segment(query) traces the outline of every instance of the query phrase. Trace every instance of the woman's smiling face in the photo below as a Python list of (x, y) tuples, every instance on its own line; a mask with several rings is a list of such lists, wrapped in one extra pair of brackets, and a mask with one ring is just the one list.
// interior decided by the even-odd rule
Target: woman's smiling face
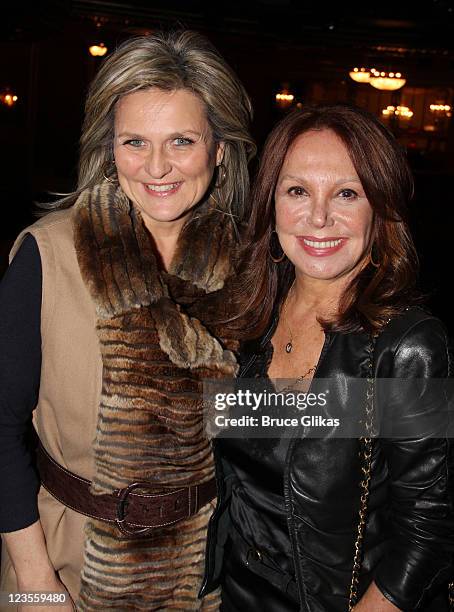
[(202, 200), (211, 182), (215, 166), (222, 160), (222, 144), (215, 144), (202, 101), (194, 94), (184, 89), (169, 92), (156, 88), (125, 95), (117, 104), (115, 118), (114, 154), (119, 182), (124, 192), (141, 211), (145, 224), (150, 231), (166, 225), (182, 226), (191, 209)]
[(277, 184), (275, 196), (276, 229), (282, 248), (294, 266), (297, 274), (325, 281), (339, 279), (352, 273), (361, 266), (370, 249), (373, 226), (373, 212), (347, 150), (341, 139), (330, 129), (306, 131), (296, 139), (287, 153)]

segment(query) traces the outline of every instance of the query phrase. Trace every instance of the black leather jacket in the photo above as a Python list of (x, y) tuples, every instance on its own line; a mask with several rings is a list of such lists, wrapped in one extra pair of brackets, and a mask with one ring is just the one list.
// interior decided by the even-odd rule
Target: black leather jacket
[[(452, 478), (453, 457), (451, 441), (444, 429), (413, 439), (376, 439), (373, 446), (372, 475), (359, 592), (363, 593), (372, 580), (392, 603), (403, 611), (448, 609), (446, 584), (450, 575), (454, 548), (454, 518)], [(298, 436), (291, 443), (286, 459), (284, 491), (296, 579), (301, 610), (311, 612), (347, 611), (359, 508), (361, 464), (358, 439), (311, 439)], [(373, 363), (374, 378), (444, 378), (449, 376), (449, 353), (445, 329), (439, 321), (419, 309), (412, 309), (391, 321), (376, 341)], [(367, 377), (369, 336), (361, 333), (342, 334), (330, 333), (326, 337), (315, 378), (333, 378), (341, 382), (344, 377)], [(229, 529), (229, 480), (215, 443), (218, 486), (218, 503), (209, 525), (205, 576), (199, 596), (207, 594), (219, 584), (222, 568), (223, 549)], [(262, 354), (274, 331), (276, 322), (251, 354), (245, 356), (242, 377), (252, 377)], [(415, 405), (399, 405), (399, 397), (396, 404), (404, 416), (411, 418)], [(437, 411), (441, 406), (429, 405), (424, 409)], [(261, 610), (259, 592), (256, 610)]]

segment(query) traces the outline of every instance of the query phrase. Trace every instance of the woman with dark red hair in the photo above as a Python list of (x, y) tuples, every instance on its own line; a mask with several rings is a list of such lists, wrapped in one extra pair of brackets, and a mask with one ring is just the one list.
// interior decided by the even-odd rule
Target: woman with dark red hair
[[(449, 376), (448, 342), (443, 325), (417, 305), (421, 301), (416, 290), (417, 257), (406, 222), (406, 205), (412, 194), (412, 178), (402, 149), (383, 125), (369, 113), (343, 104), (302, 109), (286, 117), (272, 132), (265, 147), (252, 198), (253, 209), (244, 272), (244, 310), (256, 319), (250, 335), (260, 339), (244, 344), (242, 377), (263, 379), (277, 388), (278, 378), (315, 385), (318, 378), (332, 381), (342, 411), (353, 408), (348, 380), (364, 379), (367, 390), (363, 405), (353, 406), (364, 414), (366, 433), (358, 437), (337, 437), (332, 427), (326, 435), (315, 437), (302, 426), (292, 437), (268, 438), (247, 436), (215, 440), (220, 487), (218, 506), (210, 526), (204, 594), (222, 583), (224, 611), (251, 611), (372, 612), (448, 609), (448, 584), (454, 541), (454, 516), (448, 469), (452, 462), (451, 441), (446, 435), (443, 398), (430, 383)], [(373, 436), (375, 401), (382, 379), (399, 379), (387, 396), (386, 409), (404, 423), (415, 423), (423, 413), (425, 426), (398, 436)], [(418, 388), (417, 398), (409, 401), (405, 381)]]

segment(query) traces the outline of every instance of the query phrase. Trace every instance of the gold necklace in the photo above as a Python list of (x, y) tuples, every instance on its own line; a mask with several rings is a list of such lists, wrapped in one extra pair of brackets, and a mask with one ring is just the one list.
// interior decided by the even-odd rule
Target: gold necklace
[[(296, 280), (294, 280), (288, 292), (281, 309), (281, 319), (286, 327), (288, 331), (290, 338), (288, 342), (286, 343), (285, 348), (286, 353), (289, 354), (293, 351), (293, 335), (291, 329), (286, 320), (284, 316), (284, 311), (287, 305), (290, 294), (293, 289)], [(298, 377), (298, 380), (303, 380), (310, 374), (315, 372), (317, 366), (315, 364), (309, 368), (304, 374)]]
[(299, 380), (303, 380), (311, 373), (315, 373), (316, 368), (316, 364), (309, 368), (308, 371), (306, 373), (299, 377)]
[(293, 351), (293, 335), (290, 327), (285, 319), (284, 314), (285, 309), (287, 305), (289, 296), (293, 289), (296, 280), (294, 280), (288, 292), (281, 309), (281, 318), (288, 331), (290, 338), (288, 342), (286, 343), (285, 348), (286, 353), (289, 354)]
[[(316, 369), (316, 364), (308, 369), (306, 373), (296, 379), (295, 379), (293, 383), (283, 388), (282, 391), (283, 392), (287, 391), (292, 392), (300, 391), (307, 392), (309, 388), (308, 384), (310, 385), (309, 381), (306, 380), (306, 377), (311, 373), (315, 373)], [(300, 386), (304, 383), (304, 386)]]

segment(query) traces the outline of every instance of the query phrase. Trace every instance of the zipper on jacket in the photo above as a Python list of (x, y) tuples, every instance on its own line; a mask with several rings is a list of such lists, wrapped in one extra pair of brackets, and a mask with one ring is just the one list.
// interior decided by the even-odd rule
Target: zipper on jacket
[[(308, 612), (306, 593), (303, 581), (300, 576), (300, 572), (297, 566), (296, 532), (292, 512), (290, 496), (290, 490), (289, 477), (291, 457), (294, 448), (298, 440), (300, 440), (299, 432), (302, 428), (299, 428), (290, 442), (285, 461), (283, 482), (284, 496), (284, 500), (287, 517), (287, 522), (294, 561), (295, 577), (300, 598), (300, 612)], [(325, 333), (325, 340), (315, 369), (313, 378), (317, 378), (319, 368), (325, 356), (332, 337), (330, 333)]]
[[(213, 439), (212, 445), (215, 464), (215, 472), (217, 487), (217, 504), (209, 520), (207, 530), (207, 542), (214, 540), (210, 536), (210, 531), (218, 518), (220, 510), (224, 503), (225, 492), (224, 473), (221, 458), (217, 448), (216, 439)], [(205, 567), (204, 575), (198, 596), (199, 600), (206, 595), (207, 582), (212, 579), (212, 553), (210, 545), (206, 546)], [(258, 353), (253, 353), (246, 365), (242, 370), (239, 378), (244, 377), (258, 358)], [(272, 324), (260, 342), (260, 347), (264, 347), (274, 330), (276, 325), (276, 317)]]

